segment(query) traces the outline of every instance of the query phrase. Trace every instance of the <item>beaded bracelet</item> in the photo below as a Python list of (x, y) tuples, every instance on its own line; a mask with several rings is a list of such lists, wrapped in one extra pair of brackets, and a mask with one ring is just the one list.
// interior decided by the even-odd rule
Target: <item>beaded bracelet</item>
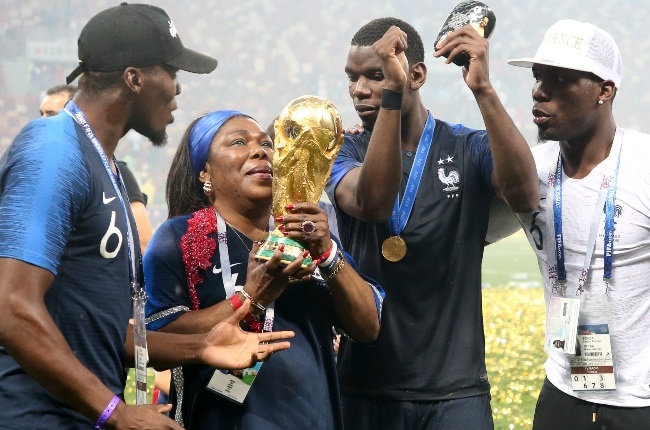
[(250, 300), (252, 305), (262, 312), (266, 311), (266, 308), (262, 305), (254, 300), (246, 291), (242, 289), (243, 290), (239, 290), (245, 298)]
[(339, 255), (339, 257), (336, 262), (336, 264), (334, 268), (330, 273), (326, 274), (320, 273), (323, 275), (323, 279), (328, 282), (332, 280), (341, 270), (344, 267), (345, 263), (345, 258), (341, 255)]
[(113, 395), (111, 400), (103, 412), (98, 419), (93, 428), (98, 430), (103, 428), (109, 418), (116, 407), (119, 403), (121, 399), (117, 395)]
[(389, 110), (400, 110), (402, 105), (403, 93), (398, 92), (388, 89), (384, 88), (382, 92), (381, 99), (381, 108)]

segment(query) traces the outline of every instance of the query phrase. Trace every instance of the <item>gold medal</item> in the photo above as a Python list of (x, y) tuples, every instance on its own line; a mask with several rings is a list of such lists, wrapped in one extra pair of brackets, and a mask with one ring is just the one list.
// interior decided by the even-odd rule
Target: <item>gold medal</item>
[(404, 240), (399, 236), (391, 236), (384, 241), (382, 245), (382, 254), (388, 261), (395, 262), (399, 261), (405, 257), (407, 250), (407, 246)]

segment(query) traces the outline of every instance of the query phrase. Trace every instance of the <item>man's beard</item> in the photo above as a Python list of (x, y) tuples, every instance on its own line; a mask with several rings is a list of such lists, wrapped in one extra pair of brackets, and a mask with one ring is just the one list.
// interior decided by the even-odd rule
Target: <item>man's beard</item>
[(161, 147), (165, 146), (168, 142), (168, 136), (165, 130), (164, 132), (156, 133), (149, 133), (144, 137), (146, 137), (150, 140), (154, 147)]
[(540, 128), (538, 128), (538, 132), (537, 139), (538, 143), (544, 143), (544, 142), (557, 140), (545, 130), (543, 130)]
[(142, 121), (134, 121), (132, 128), (134, 131), (150, 140), (150, 141), (154, 147), (162, 147), (166, 145), (168, 141), (168, 137), (166, 127), (161, 130), (156, 131), (151, 127), (146, 124)]

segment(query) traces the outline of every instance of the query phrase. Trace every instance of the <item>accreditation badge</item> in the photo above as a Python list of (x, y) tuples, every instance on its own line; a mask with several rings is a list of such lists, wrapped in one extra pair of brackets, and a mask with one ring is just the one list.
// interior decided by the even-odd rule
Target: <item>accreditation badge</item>
[(572, 387), (574, 391), (599, 391), (616, 389), (612, 351), (608, 324), (578, 325), (577, 339), (575, 355), (570, 357)]
[(576, 337), (580, 306), (580, 300), (556, 296), (550, 299), (546, 328), (545, 343), (544, 349), (548, 352), (559, 352), (567, 354), (574, 354), (576, 343)]
[(145, 316), (145, 310), (146, 296), (140, 284), (132, 281), (133, 307), (133, 316), (134, 326), (133, 330), (134, 342), (136, 386), (136, 405), (148, 404), (147, 395), (147, 365), (149, 361), (147, 342)]
[(611, 305), (609, 296), (600, 292), (594, 293), (586, 293), (581, 305), (575, 353), (568, 357), (571, 370), (571, 384), (574, 391), (605, 391), (616, 390), (616, 381), (612, 347), (610, 335), (610, 325)]
[(243, 370), (229, 371), (216, 369), (206, 388), (211, 391), (239, 404), (243, 403), (263, 363), (259, 362), (254, 366)]

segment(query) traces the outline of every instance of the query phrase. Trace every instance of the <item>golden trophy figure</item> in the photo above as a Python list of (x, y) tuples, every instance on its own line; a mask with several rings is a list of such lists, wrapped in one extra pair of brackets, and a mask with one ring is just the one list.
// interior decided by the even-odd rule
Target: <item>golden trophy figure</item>
[[(290, 102), (283, 110), (274, 125), (275, 133), (275, 148), (273, 164), (273, 202), (272, 213), (273, 217), (287, 215), (285, 205), (297, 202), (318, 202), (331, 172), (332, 164), (343, 142), (343, 132), (341, 119), (339, 113), (330, 101), (316, 96), (302, 96)], [(302, 244), (286, 237), (276, 227), (269, 235), (266, 241), (258, 250), (255, 258), (268, 261), (281, 243), (285, 245), (281, 262), (288, 265), (306, 250)], [(304, 261), (303, 266), (311, 264), (312, 260), (310, 255)]]

